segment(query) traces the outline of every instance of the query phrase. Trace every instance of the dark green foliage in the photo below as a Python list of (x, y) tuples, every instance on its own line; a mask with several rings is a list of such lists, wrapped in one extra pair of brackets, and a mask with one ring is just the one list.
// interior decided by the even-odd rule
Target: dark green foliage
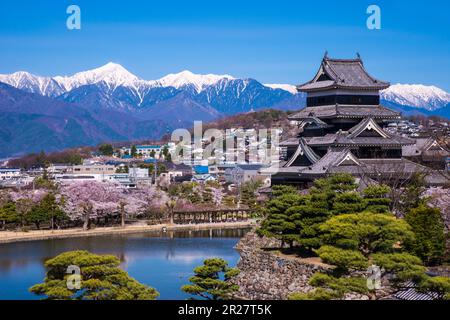
[(251, 209), (255, 209), (257, 205), (257, 191), (260, 186), (261, 186), (261, 182), (257, 181), (257, 182), (250, 181), (248, 182), (247, 182), (242, 185), (240, 190), (241, 194), (241, 203)]
[(114, 152), (113, 147), (111, 144), (103, 144), (99, 146), (99, 152), (103, 155), (108, 156), (112, 156)]
[(365, 206), (365, 210), (369, 212), (378, 213), (386, 213), (390, 211), (391, 200), (388, 196), (391, 191), (390, 187), (383, 185), (372, 185), (368, 187), (363, 191), (363, 193)]
[(346, 293), (355, 292), (363, 294), (368, 293), (368, 290), (365, 277), (341, 277), (339, 278), (321, 273), (316, 273), (310, 278), (309, 284), (318, 288), (305, 294), (296, 293), (289, 296), (289, 300), (324, 300), (339, 299), (343, 297)]
[(418, 256), (428, 265), (439, 264), (443, 259), (445, 251), (445, 241), (444, 224), (440, 210), (437, 208), (432, 208), (426, 205), (422, 205), (417, 208), (413, 209), (406, 215), (405, 219), (412, 228), (416, 238), (408, 244), (409, 249)]
[(348, 249), (344, 249), (328, 245), (324, 245), (315, 251), (325, 263), (331, 264), (336, 266), (340, 269), (345, 271), (352, 270), (362, 270), (368, 268), (368, 259), (360, 252), (356, 250)]
[(306, 204), (307, 198), (308, 197), (297, 194), (288, 193), (272, 199), (266, 205), (266, 217), (262, 223), (261, 227), (258, 231), (259, 234), (274, 237), (280, 240), (284, 243), (288, 243), (292, 246), (294, 241), (298, 240), (299, 236), (299, 230), (296, 224), (296, 220), (300, 219), (300, 215), (295, 209)]
[(137, 149), (135, 145), (132, 145), (130, 152), (131, 152), (131, 155), (134, 159), (137, 155)]
[(426, 203), (427, 199), (422, 198), (422, 195), (425, 189), (425, 173), (415, 173), (407, 185), (404, 192), (401, 197), (401, 208), (399, 208), (401, 212), (408, 213), (411, 209), (419, 207), (421, 205)]
[(336, 214), (354, 213), (361, 212), (365, 207), (362, 197), (357, 192), (352, 191), (348, 192), (338, 193), (334, 198), (332, 206), (333, 213)]
[(443, 300), (450, 300), (450, 278), (448, 277), (436, 276), (438, 277), (430, 277), (426, 276), (422, 281), (419, 286), (419, 291), (427, 293), (429, 292), (433, 292), (438, 294), (438, 299)]
[(57, 225), (62, 222), (68, 219), (68, 217), (62, 209), (63, 205), (63, 201), (57, 201), (55, 195), (52, 193), (48, 193), (39, 203), (32, 208), (27, 218), (27, 221), (36, 225), (37, 229), (39, 229), (41, 223), (46, 222), (50, 222), (52, 230), (56, 224)]
[(419, 281), (425, 276), (424, 271), (425, 273), (426, 268), (422, 266), (422, 261), (417, 257), (408, 253), (404, 252), (400, 252), (398, 253), (376, 253), (371, 256), (373, 263), (383, 268), (388, 272), (394, 273), (396, 277), (396, 282), (402, 282), (410, 280)]
[(286, 185), (276, 185), (272, 187), (272, 196), (274, 197), (278, 197), (287, 194), (298, 194), (297, 189), (294, 187)]
[[(61, 299), (66, 300), (70, 299), (89, 300), (154, 300), (159, 294), (156, 290), (140, 283), (131, 277), (124, 271), (119, 268), (120, 261), (117, 257), (110, 255), (99, 255), (93, 254), (87, 251), (69, 251), (61, 254), (52, 259), (46, 261), (45, 266), (47, 269), (46, 277), (43, 283), (35, 285), (30, 288), (30, 292), (43, 296), (47, 299)], [(69, 266), (78, 266), (81, 271), (80, 287), (74, 286), (70, 287), (68, 284), (71, 275), (67, 273)]]
[(323, 233), (323, 237), (324, 243), (345, 249), (356, 250), (360, 252), (366, 257), (373, 253), (380, 252), (393, 252), (398, 251), (403, 243), (412, 239), (413, 235), (408, 224), (404, 220), (398, 219), (391, 214), (379, 214), (364, 212), (365, 213), (340, 215), (331, 218), (321, 225), (321, 229)]
[(191, 284), (183, 286), (181, 290), (189, 294), (200, 297), (200, 298), (210, 300), (219, 300), (230, 299), (233, 293), (238, 291), (239, 287), (237, 285), (230, 283), (230, 279), (238, 274), (239, 270), (235, 268), (229, 268), (228, 264), (225, 260), (218, 258), (205, 259), (203, 266), (195, 267), (194, 271), (195, 275), (189, 278)]
[(15, 202), (11, 201), (7, 201), (0, 209), (0, 220), (2, 223), (2, 229), (6, 223), (15, 223), (19, 222), (19, 218), (16, 212)]

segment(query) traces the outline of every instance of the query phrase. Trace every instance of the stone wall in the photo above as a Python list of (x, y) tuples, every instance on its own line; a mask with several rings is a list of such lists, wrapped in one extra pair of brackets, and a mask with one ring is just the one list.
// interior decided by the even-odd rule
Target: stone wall
[(305, 260), (286, 257), (278, 254), (268, 248), (279, 248), (280, 244), (277, 240), (266, 238), (260, 238), (253, 232), (249, 232), (241, 240), (236, 247), (240, 254), (241, 258), (238, 263), (238, 267), (242, 272), (232, 281), (238, 284), (240, 288), (238, 295), (242, 299), (260, 300), (287, 299), (289, 294), (295, 292), (307, 292), (313, 289), (308, 283), (309, 279), (315, 272), (321, 271), (325, 271), (330, 267), (323, 264), (316, 264)]
[[(300, 292), (305, 293), (315, 289), (307, 283), (312, 275), (317, 272), (327, 272), (333, 267), (322, 262), (317, 258), (301, 258), (290, 255), (284, 255), (278, 251), (281, 243), (277, 240), (258, 236), (253, 231), (248, 233), (241, 240), (236, 247), (241, 257), (237, 266), (241, 271), (239, 275), (231, 281), (239, 285), (239, 291), (235, 298), (254, 300), (286, 300), (291, 293)], [(388, 279), (383, 276), (381, 289), (376, 291), (376, 299), (386, 298), (392, 294), (392, 289), (389, 285)], [(346, 300), (366, 300), (375, 298), (375, 296), (369, 296), (356, 293), (349, 293), (343, 298)], [(354, 276), (365, 276), (364, 272), (353, 273)]]

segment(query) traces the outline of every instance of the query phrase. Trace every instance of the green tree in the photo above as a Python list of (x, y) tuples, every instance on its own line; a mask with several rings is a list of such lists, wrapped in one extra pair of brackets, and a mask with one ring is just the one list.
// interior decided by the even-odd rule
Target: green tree
[(263, 235), (271, 237), (281, 240), (281, 246), (287, 243), (292, 247), (294, 242), (298, 240), (299, 236), (299, 229), (296, 222), (300, 217), (298, 210), (304, 206), (307, 202), (308, 198), (307, 196), (300, 195), (297, 193), (288, 193), (274, 198), (267, 202), (265, 210), (264, 209), (266, 218), (262, 221), (261, 226), (257, 231), (259, 235)]
[(417, 172), (412, 177), (406, 187), (404, 193), (400, 196), (401, 205), (398, 209), (405, 214), (409, 212), (411, 209), (419, 207), (421, 205), (426, 203), (427, 199), (422, 197), (422, 195), (425, 190), (425, 174)]
[(135, 158), (137, 155), (137, 149), (135, 145), (132, 145), (131, 150), (131, 157)]
[(99, 146), (99, 152), (103, 155), (108, 156), (112, 156), (114, 152), (113, 146), (110, 144), (103, 144)]
[(353, 176), (349, 174), (345, 173), (341, 173), (337, 174), (334, 174), (328, 177), (315, 180), (314, 185), (310, 190), (310, 195), (318, 194), (322, 199), (322, 201), (326, 201), (330, 209), (332, 209), (334, 203), (334, 199), (337, 195), (342, 193), (356, 191), (357, 185)]
[(272, 187), (272, 197), (278, 197), (287, 194), (298, 194), (298, 192), (296, 188), (292, 186), (286, 185), (276, 185)]
[(207, 203), (212, 204), (214, 199), (214, 196), (212, 192), (212, 189), (208, 187), (205, 187), (202, 193), (202, 201), (203, 203)]
[(336, 194), (333, 201), (332, 206), (332, 210), (333, 214), (338, 214), (355, 213), (363, 211), (365, 207), (365, 202), (364, 204), (363, 199), (360, 194), (354, 191), (350, 191), (348, 192), (344, 192)]
[(434, 292), (438, 295), (437, 299), (442, 300), (450, 300), (450, 278), (441, 276), (433, 277), (426, 276), (420, 284), (419, 287), (419, 291), (426, 293), (430, 292)]
[[(69, 251), (61, 254), (45, 262), (45, 266), (47, 270), (46, 276), (43, 283), (32, 286), (29, 290), (33, 293), (44, 296), (48, 299), (52, 300), (56, 299), (63, 300), (75, 299), (80, 300), (154, 300), (159, 294), (155, 289), (142, 284), (132, 278), (124, 271), (119, 268), (120, 261), (117, 257), (110, 255), (98, 255), (85, 251)], [(81, 273), (80, 286), (74, 285), (68, 286), (69, 276), (68, 271), (69, 266), (79, 266)]]
[(257, 181), (248, 181), (243, 184), (240, 191), (241, 193), (241, 203), (251, 209), (252, 209), (256, 208), (257, 204), (257, 191), (260, 186), (261, 186), (261, 182)]
[(416, 238), (408, 245), (411, 251), (423, 260), (426, 265), (433, 265), (441, 263), (444, 257), (445, 251), (445, 228), (442, 216), (440, 211), (438, 208), (434, 208), (424, 205), (420, 205), (419, 207), (411, 210), (405, 217), (405, 219), (412, 228)]
[(365, 204), (365, 210), (369, 212), (380, 213), (386, 213), (390, 211), (391, 200), (389, 197), (390, 191), (391, 193), (391, 188), (385, 185), (380, 185), (376, 184), (368, 187), (363, 191), (364, 200)]
[(231, 208), (236, 207), (237, 203), (237, 197), (232, 195), (225, 195), (222, 200), (223, 206)]
[[(393, 284), (408, 280), (419, 280), (425, 271), (419, 258), (405, 252), (405, 244), (412, 240), (414, 235), (406, 221), (399, 219), (388, 213), (379, 213), (361, 212), (363, 213), (345, 214), (333, 216), (321, 225), (323, 244), (316, 252), (323, 262), (336, 266), (327, 276), (331, 277), (326, 282), (311, 281), (311, 284), (320, 288), (318, 292), (314, 291), (304, 298), (318, 297), (341, 298), (346, 292), (355, 290), (355, 277), (351, 275), (351, 271), (365, 270), (370, 264), (374, 263), (394, 275)], [(337, 283), (338, 287), (332, 287)]]
[(337, 299), (343, 296), (347, 293), (354, 292), (364, 294), (368, 292), (367, 281), (364, 277), (337, 278), (323, 273), (316, 273), (310, 278), (309, 284), (319, 288), (311, 292), (305, 294), (303, 293), (296, 293), (292, 294), (287, 298), (290, 300), (326, 300)]
[(155, 150), (151, 150), (150, 155), (151, 158), (155, 158), (156, 152)]
[(2, 221), (2, 229), (4, 229), (6, 224), (9, 223), (15, 223), (19, 222), (19, 218), (16, 211), (15, 203), (12, 201), (8, 201), (1, 207), (0, 208), (0, 221)]
[(49, 192), (39, 203), (32, 208), (28, 216), (28, 221), (35, 224), (37, 229), (40, 229), (40, 224), (44, 222), (50, 222), (51, 229), (54, 229), (55, 225), (59, 225), (59, 223), (69, 219), (67, 215), (62, 208), (64, 206), (62, 201), (58, 202), (54, 194)]
[(192, 283), (184, 286), (180, 289), (185, 292), (194, 296), (197, 296), (209, 300), (220, 300), (232, 298), (232, 294), (238, 291), (239, 287), (235, 284), (230, 283), (229, 280), (238, 274), (239, 270), (235, 268), (230, 268), (225, 260), (218, 258), (211, 258), (204, 261), (203, 265), (195, 268), (193, 273), (196, 274), (188, 279)]

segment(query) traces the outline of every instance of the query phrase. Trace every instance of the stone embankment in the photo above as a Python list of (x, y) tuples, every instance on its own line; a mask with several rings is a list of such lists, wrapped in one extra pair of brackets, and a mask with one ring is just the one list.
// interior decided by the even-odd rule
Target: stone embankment
[[(281, 244), (278, 240), (258, 236), (253, 231), (246, 234), (237, 245), (236, 248), (239, 252), (241, 257), (237, 266), (241, 271), (239, 275), (232, 281), (239, 285), (239, 291), (236, 296), (242, 299), (255, 300), (253, 299), (266, 300), (272, 300), (287, 299), (291, 293), (299, 292), (306, 293), (314, 289), (308, 282), (312, 275), (317, 272), (327, 272), (333, 267), (324, 263), (318, 258), (301, 258), (294, 255), (287, 255), (283, 254), (278, 250)], [(369, 300), (369, 296), (356, 293), (351, 293), (346, 295), (344, 299), (349, 300)], [(390, 294), (389, 290), (379, 290), (377, 293), (377, 298)]]

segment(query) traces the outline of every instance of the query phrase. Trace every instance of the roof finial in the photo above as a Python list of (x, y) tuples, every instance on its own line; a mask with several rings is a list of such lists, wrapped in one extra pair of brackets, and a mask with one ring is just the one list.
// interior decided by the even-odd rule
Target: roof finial
[(323, 60), (324, 59), (328, 59), (328, 51), (326, 50), (324, 54)]
[(359, 52), (356, 53), (357, 59), (361, 60), (361, 56), (360, 56)]

